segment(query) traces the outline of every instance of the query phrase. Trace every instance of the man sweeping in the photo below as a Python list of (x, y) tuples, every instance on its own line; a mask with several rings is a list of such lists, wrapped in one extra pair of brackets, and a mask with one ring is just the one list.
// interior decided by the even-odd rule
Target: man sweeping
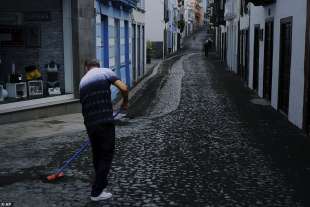
[(98, 201), (107, 199), (112, 197), (112, 194), (105, 189), (108, 184), (107, 177), (111, 167), (115, 146), (115, 130), (110, 86), (113, 85), (119, 89), (122, 95), (123, 99), (121, 108), (124, 110), (128, 110), (128, 88), (117, 76), (113, 71), (107, 68), (100, 68), (100, 63), (96, 60), (89, 60), (85, 62), (86, 75), (82, 79), (80, 83), (80, 101), (82, 105), (82, 113), (84, 118), (84, 122), (91, 143), (93, 159), (93, 163), (95, 171), (95, 180), (92, 186), (91, 197), (90, 197), (92, 201)]

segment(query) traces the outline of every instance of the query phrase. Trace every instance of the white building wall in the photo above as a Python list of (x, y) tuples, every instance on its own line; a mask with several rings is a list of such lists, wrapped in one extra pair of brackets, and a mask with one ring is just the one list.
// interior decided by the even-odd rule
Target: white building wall
[[(140, 64), (142, 68), (144, 66), (146, 65), (146, 34), (144, 34), (145, 36), (145, 38), (143, 38), (142, 39), (142, 25), (146, 31), (145, 20), (146, 22), (146, 17), (145, 13), (141, 12), (137, 10), (133, 10), (132, 13), (132, 15), (133, 19), (131, 23), (135, 25), (136, 36), (137, 38), (138, 36), (138, 24), (140, 27), (140, 48), (138, 48), (138, 40), (136, 37), (136, 41), (133, 43), (131, 44), (135, 44), (135, 47), (136, 51), (133, 51), (136, 53), (135, 58), (136, 56), (135, 64), (136, 62), (135, 66), (136, 70), (138, 70), (138, 60), (140, 60)], [(138, 71), (135, 72), (136, 76), (134, 79), (136, 82), (139, 78), (138, 75)], [(138, 57), (138, 50), (140, 50), (140, 57)], [(143, 50), (145, 55), (144, 56), (144, 60), (143, 57)], [(143, 76), (143, 74), (140, 75)], [(143, 40), (143, 39), (144, 39), (144, 43)], [(146, 70), (141, 70), (144, 71)]]
[(227, 60), (228, 68), (237, 74), (238, 66), (238, 28), (240, 16), (240, 0), (229, 0), (226, 2), (225, 9), (225, 17), (227, 20), (227, 41), (228, 39), (227, 46)]
[(240, 18), (240, 30), (244, 30), (249, 28), (249, 15), (247, 14), (241, 17)]
[(291, 68), (290, 91), (289, 111), (288, 118), (290, 121), (302, 129), (303, 114), (304, 92), (304, 69), (305, 47), (306, 20), (307, 12), (307, 0), (282, 0), (277, 2), (275, 9), (275, 16), (274, 47), (273, 70), (273, 85), (272, 106), (277, 109), (278, 105), (278, 82), (279, 72), (280, 38), (280, 19), (292, 16), (293, 17), (292, 40), (292, 51)]
[[(288, 120), (300, 128), (302, 128), (303, 118), (304, 88), (304, 66), (305, 48), (306, 16), (307, 0), (281, 0), (276, 3), (266, 7), (254, 7), (254, 5), (250, 4), (250, 15), (249, 19), (250, 29), (250, 43), (249, 66), (249, 87), (253, 89), (253, 66), (254, 44), (254, 28), (256, 24), (260, 24), (260, 28), (265, 30), (265, 23), (267, 18), (274, 17), (274, 36), (273, 65), (272, 88), (272, 93), (271, 104), (273, 108), (278, 109), (278, 97), (279, 75), (280, 47), (280, 23), (282, 18), (293, 17), (292, 38), (291, 76), (290, 83), (290, 94)], [(259, 75), (259, 86), (258, 95), (263, 98), (264, 58), (264, 46), (265, 36), (264, 41), (260, 41)], [(246, 24), (244, 19), (241, 25), (245, 26)]]
[(186, 32), (186, 36), (190, 35), (193, 31), (194, 14), (192, 0), (184, 0), (184, 19), (186, 26), (185, 25), (186, 30), (185, 30)]
[(162, 0), (146, 0), (145, 3), (146, 9), (145, 18), (146, 28), (145, 26), (146, 34), (146, 40), (159, 42), (163, 42), (164, 38), (163, 36), (164, 32), (165, 25), (164, 22), (164, 1)]
[[(250, 43), (249, 48), (250, 53), (249, 56), (249, 83), (248, 83), (250, 88), (253, 89), (253, 80), (254, 54), (254, 35), (255, 25), (259, 24), (261, 29), (263, 28), (264, 30), (265, 20), (265, 11), (263, 7), (256, 7), (252, 4), (250, 4), (249, 11), (249, 25), (250, 23), (249, 39)], [(258, 85), (259, 83), (258, 94), (261, 98), (263, 94), (263, 69), (264, 49), (264, 41), (260, 41), (259, 47), (259, 56), (260, 54), (259, 61), (259, 78)]]

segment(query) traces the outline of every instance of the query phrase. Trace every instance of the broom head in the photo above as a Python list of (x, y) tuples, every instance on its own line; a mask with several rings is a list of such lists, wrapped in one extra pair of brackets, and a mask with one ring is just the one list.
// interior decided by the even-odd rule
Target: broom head
[(63, 177), (64, 177), (64, 173), (62, 172), (58, 172), (60, 173), (57, 173), (47, 176), (47, 180), (50, 181), (54, 181)]

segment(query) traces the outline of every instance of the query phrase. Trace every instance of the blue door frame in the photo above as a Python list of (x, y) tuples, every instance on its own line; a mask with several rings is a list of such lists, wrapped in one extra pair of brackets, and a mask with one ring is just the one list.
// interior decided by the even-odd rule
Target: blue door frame
[(124, 22), (125, 30), (125, 56), (126, 72), (126, 78), (127, 84), (131, 87), (130, 71), (130, 67), (129, 52), (129, 25), (128, 21), (126, 21)]
[(108, 17), (104, 15), (101, 15), (102, 26), (101, 26), (103, 42), (104, 46), (103, 57), (102, 56), (103, 62), (103, 67), (108, 68), (109, 66), (109, 44), (108, 27)]
[(121, 59), (121, 53), (120, 48), (121, 50), (120, 43), (120, 20), (118, 19), (114, 19), (115, 25), (114, 23), (115, 37), (115, 41), (114, 41), (115, 43), (114, 48), (115, 46), (115, 67), (116, 73), (120, 78), (121, 76), (120, 68), (121, 64), (120, 57)]

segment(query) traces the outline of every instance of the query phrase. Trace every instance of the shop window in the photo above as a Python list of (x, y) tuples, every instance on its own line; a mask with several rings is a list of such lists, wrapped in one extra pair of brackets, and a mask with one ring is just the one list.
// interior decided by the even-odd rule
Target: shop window
[[(56, 2), (50, 2), (51, 5), (50, 10), (43, 12), (38, 12), (31, 5), (39, 4), (39, 0), (32, 0), (29, 4), (29, 8), (24, 8), (28, 12), (18, 11), (14, 8), (2, 8), (0, 5), (0, 16), (3, 17), (0, 22), (0, 105), (9, 103), (62, 95), (73, 92), (69, 88), (67, 83), (72, 82), (72, 77), (68, 75), (72, 68), (67, 66), (72, 59), (64, 57), (69, 52), (67, 48), (70, 43), (70, 38), (69, 31), (71, 22), (63, 17), (63, 10), (71, 9), (70, 0), (65, 0), (63, 5)], [(31, 12), (32, 8), (35, 11)]]

